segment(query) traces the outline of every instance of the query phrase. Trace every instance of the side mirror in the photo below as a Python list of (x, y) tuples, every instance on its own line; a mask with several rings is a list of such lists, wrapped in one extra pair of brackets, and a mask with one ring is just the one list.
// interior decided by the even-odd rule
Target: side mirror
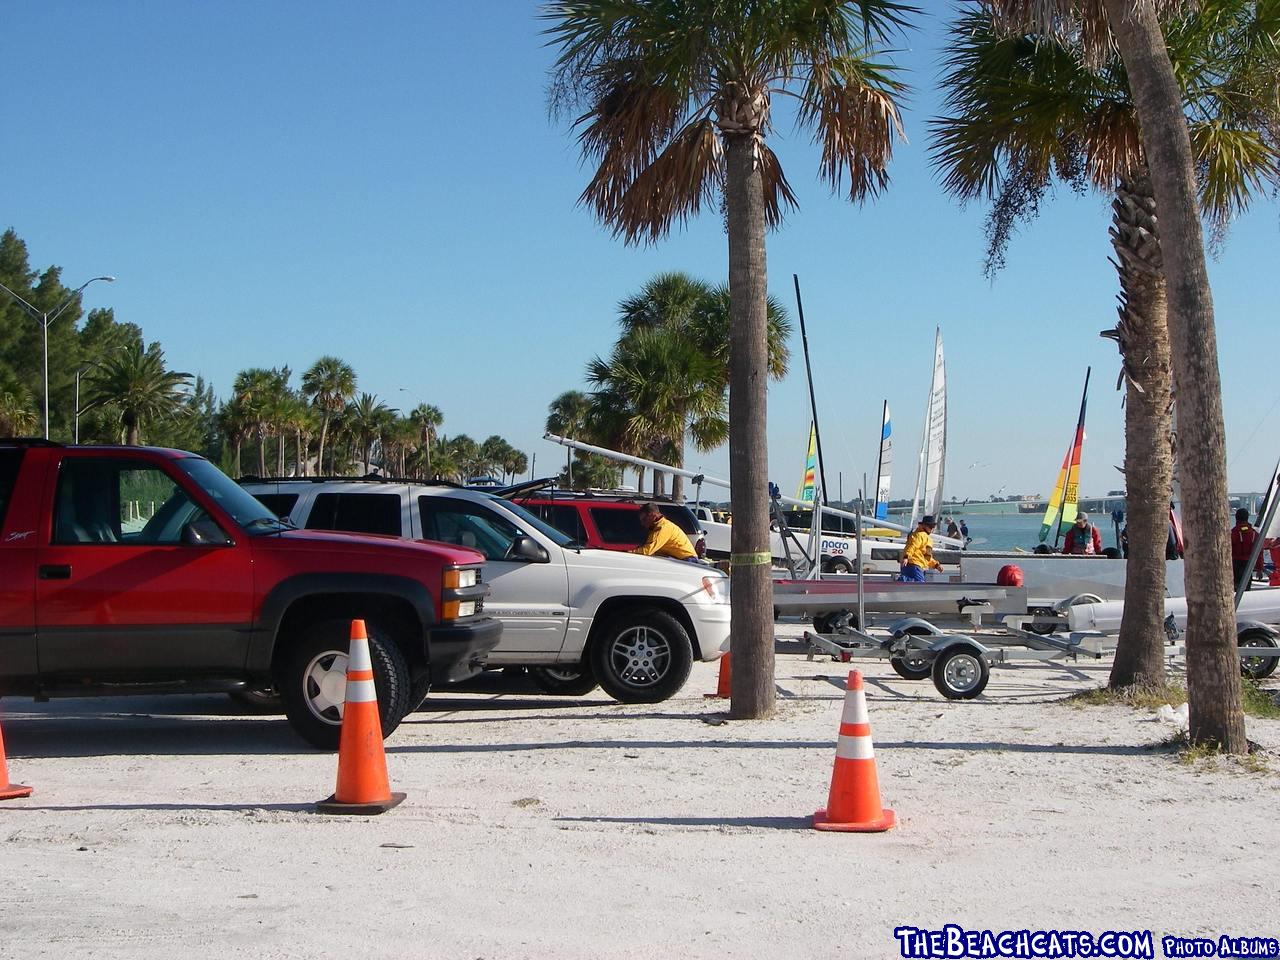
[(521, 533), (513, 541), (506, 555), (507, 559), (516, 560), (523, 560), (533, 562), (548, 562), (549, 558), (546, 550), (530, 537)]
[(229, 545), (233, 542), (212, 519), (205, 518), (189, 522), (182, 530), (182, 541), (185, 545), (200, 546), (224, 546)]

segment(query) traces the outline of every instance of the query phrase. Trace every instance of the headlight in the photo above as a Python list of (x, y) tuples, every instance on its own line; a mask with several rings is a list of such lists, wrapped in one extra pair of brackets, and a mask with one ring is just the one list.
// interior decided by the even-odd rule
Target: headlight
[(445, 589), (457, 589), (475, 586), (477, 582), (477, 571), (473, 569), (446, 568), (443, 575), (443, 585)]
[(724, 577), (708, 577), (702, 577), (703, 589), (713, 602), (723, 604), (729, 603), (729, 580)]

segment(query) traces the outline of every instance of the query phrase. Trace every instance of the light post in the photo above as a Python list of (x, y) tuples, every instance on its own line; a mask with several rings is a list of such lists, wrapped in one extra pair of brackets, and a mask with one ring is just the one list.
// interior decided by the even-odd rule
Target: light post
[(100, 276), (92, 278), (77, 288), (53, 311), (40, 311), (26, 300), (6, 286), (0, 283), (0, 289), (7, 293), (29, 313), (42, 326), (43, 340), (44, 429), (44, 438), (49, 440), (49, 392), (48, 369), (48, 332), (51, 325), (88, 285), (96, 281), (114, 282), (115, 276)]

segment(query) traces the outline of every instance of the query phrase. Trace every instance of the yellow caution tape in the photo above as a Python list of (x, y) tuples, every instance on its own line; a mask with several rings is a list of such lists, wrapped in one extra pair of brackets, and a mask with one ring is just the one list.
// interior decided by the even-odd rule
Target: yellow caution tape
[(731, 566), (736, 567), (746, 567), (762, 565), (771, 565), (772, 561), (772, 554), (768, 551), (738, 554), (731, 554), (730, 561)]

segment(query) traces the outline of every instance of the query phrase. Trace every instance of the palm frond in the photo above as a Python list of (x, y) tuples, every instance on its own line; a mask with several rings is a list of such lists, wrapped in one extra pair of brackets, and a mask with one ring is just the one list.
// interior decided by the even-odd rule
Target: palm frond
[(713, 202), (723, 177), (721, 144), (711, 119), (703, 118), (687, 125), (669, 139), (665, 149), (631, 178), (605, 175), (603, 166), (581, 197), (582, 201), (591, 204), (601, 218), (628, 242), (655, 241), (666, 235), (675, 223), (683, 223), (701, 210), (703, 205)]

